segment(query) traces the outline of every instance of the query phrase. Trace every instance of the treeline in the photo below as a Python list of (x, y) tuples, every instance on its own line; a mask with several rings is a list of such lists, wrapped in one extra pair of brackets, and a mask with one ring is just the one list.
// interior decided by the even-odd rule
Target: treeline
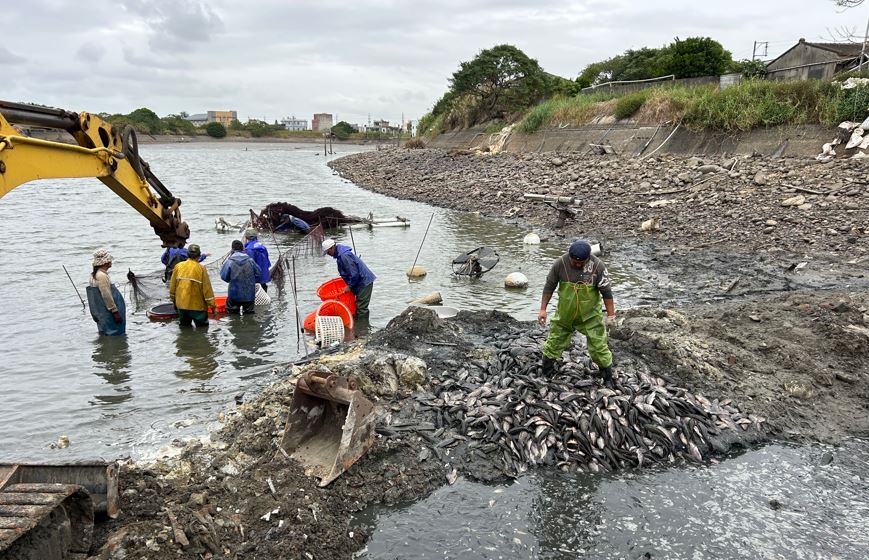
[(117, 127), (122, 128), (127, 125), (131, 125), (138, 133), (154, 135), (160, 134), (197, 135), (197, 129), (193, 124), (185, 119), (186, 114), (173, 114), (162, 118), (148, 108), (139, 108), (128, 114), (114, 114), (100, 113), (100, 117)]
[(151, 135), (168, 134), (194, 136), (203, 132), (218, 139), (228, 135), (252, 137), (286, 136), (290, 131), (276, 121), (273, 125), (261, 120), (251, 119), (246, 123), (235, 120), (227, 127), (220, 123), (215, 122), (209, 123), (204, 127), (198, 128), (191, 122), (186, 119), (187, 113), (174, 114), (164, 117), (160, 117), (153, 111), (147, 108), (139, 108), (128, 114), (109, 114), (103, 113), (98, 115), (119, 128), (130, 124), (138, 133)]

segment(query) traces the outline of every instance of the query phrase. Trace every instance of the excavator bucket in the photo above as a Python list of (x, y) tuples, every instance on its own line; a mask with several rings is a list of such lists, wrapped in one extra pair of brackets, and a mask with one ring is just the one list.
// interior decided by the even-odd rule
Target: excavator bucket
[(339, 476), (366, 453), (373, 443), (375, 418), (373, 413), (374, 405), (359, 391), (356, 379), (335, 375), (327, 371), (309, 371), (298, 380), (286, 424), (282, 447), (304, 466), (306, 474), (320, 479), (319, 487), (326, 486)]
[(101, 513), (113, 518), (119, 514), (118, 483), (118, 467), (116, 463), (89, 463), (88, 464), (50, 465), (0, 464), (0, 560), (65, 560), (72, 557), (86, 556), (91, 546), (95, 513)]

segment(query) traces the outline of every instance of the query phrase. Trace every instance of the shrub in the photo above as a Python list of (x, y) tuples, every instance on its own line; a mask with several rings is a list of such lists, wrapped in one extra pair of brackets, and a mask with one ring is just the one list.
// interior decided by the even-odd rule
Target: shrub
[(838, 95), (835, 106), (835, 122), (849, 121), (862, 122), (869, 114), (869, 86), (864, 85), (841, 91)]
[(614, 109), (614, 114), (617, 119), (624, 119), (629, 118), (635, 114), (643, 105), (652, 91), (648, 89), (635, 92), (629, 93), (617, 99)]
[(210, 122), (205, 126), (205, 130), (208, 135), (215, 138), (224, 138), (227, 133), (226, 129), (222, 123), (216, 122)]
[(425, 143), (421, 139), (415, 138), (410, 140), (409, 140), (404, 144), (404, 148), (409, 149), (420, 149), (425, 148)]

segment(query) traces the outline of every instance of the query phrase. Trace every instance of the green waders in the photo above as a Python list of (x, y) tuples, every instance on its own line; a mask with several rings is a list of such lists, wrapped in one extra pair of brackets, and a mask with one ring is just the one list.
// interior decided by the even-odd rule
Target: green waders
[(558, 288), (559, 299), (556, 312), (551, 322), (550, 333), (543, 347), (544, 356), (551, 359), (559, 359), (564, 351), (570, 344), (573, 332), (577, 331), (586, 336), (589, 354), (594, 362), (602, 369), (612, 366), (612, 354), (608, 346), (608, 339), (602, 311), (602, 299), (598, 290), (591, 285), (577, 284), (561, 281)]

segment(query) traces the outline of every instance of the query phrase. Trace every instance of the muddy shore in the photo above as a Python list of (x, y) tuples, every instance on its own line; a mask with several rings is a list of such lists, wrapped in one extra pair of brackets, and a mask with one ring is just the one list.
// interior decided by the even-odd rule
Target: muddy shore
[[(401, 149), (352, 155), (331, 164), (343, 176), (369, 190), (514, 221), (557, 240), (590, 235), (605, 241), (608, 259), (630, 261), (661, 286), (645, 307), (624, 311), (610, 339), (620, 367), (646, 371), (670, 387), (683, 387), (717, 403), (730, 403), (753, 421), (727, 432), (728, 440), (705, 460), (719, 460), (731, 449), (777, 439), (837, 442), (841, 437), (869, 435), (869, 280), (867, 276), (869, 201), (866, 164), (839, 162), (823, 166), (804, 161), (750, 158), (716, 161), (669, 157), (641, 162), (547, 154), (483, 156), (438, 151)], [(486, 363), (499, 351), (492, 339), (507, 331), (522, 334), (537, 327), (483, 310), (443, 321), (430, 314), (405, 312), (366, 342), (357, 342), (317, 363), (286, 367), (283, 379), (241, 405), (227, 405), (224, 428), (201, 441), (175, 444), (164, 458), (151, 465), (125, 465), (122, 476), (122, 516), (98, 527), (96, 558), (349, 558), (364, 545), (367, 536), (349, 528), (348, 515), (373, 503), (396, 504), (418, 499), (461, 475), (478, 480), (505, 480), (508, 475), (496, 461), (482, 460), (453, 424), (434, 431), (418, 427), (439, 422), (426, 403), (470, 363)], [(323, 490), (278, 448), (296, 377), (310, 366), (357, 376), (381, 414), (373, 449), (346, 474)], [(553, 210), (521, 201), (522, 192), (580, 196), (582, 217), (557, 231)], [(640, 231), (640, 222), (658, 217), (659, 229)]]

